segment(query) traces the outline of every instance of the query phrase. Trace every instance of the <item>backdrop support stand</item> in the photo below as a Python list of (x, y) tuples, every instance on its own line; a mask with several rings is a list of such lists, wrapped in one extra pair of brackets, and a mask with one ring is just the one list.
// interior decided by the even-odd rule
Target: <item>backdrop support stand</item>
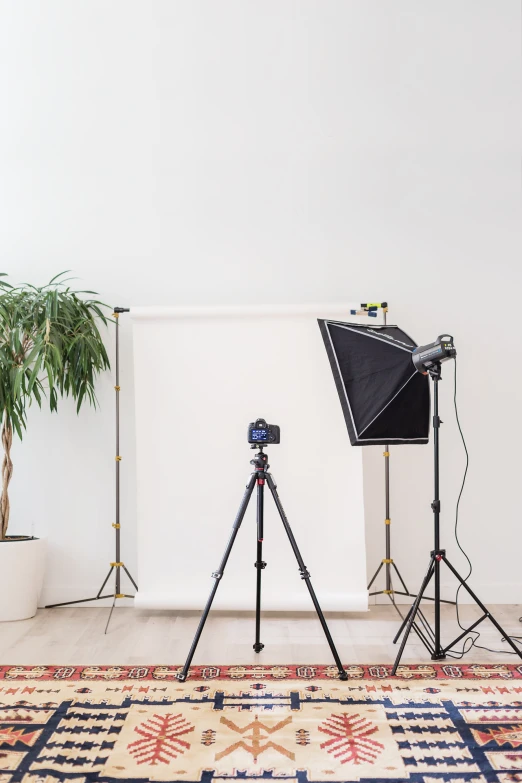
[[(381, 595), (387, 595), (399, 615), (404, 618), (395, 600), (395, 595), (399, 595), (413, 598), (417, 597), (410, 592), (391, 554), (391, 525), (390, 502), (390, 445), (386, 444), (383, 454), (385, 463), (385, 556), (381, 561), (367, 587), (369, 592), (384, 565), (385, 571), (385, 588), (369, 593), (369, 597)], [(351, 311), (351, 314), (363, 314), (377, 316), (377, 309), (382, 309), (385, 327), (387, 324), (388, 302), (361, 304), (362, 311)], [(392, 577), (392, 568), (395, 573), (403, 590), (394, 589)], [(436, 600), (428, 596), (424, 596), (424, 600)], [(455, 601), (443, 601), (454, 605)]]
[[(111, 562), (109, 571), (96, 596), (87, 598), (47, 605), (46, 608), (53, 608), (112, 598), (113, 600), (105, 630), (106, 635), (114, 608), (117, 600), (124, 598), (134, 598), (134, 595), (125, 594), (121, 592), (121, 569), (125, 572), (137, 592), (138, 587), (126, 566), (121, 560), (121, 531), (120, 508), (120, 463), (122, 458), (120, 454), (120, 414), (119, 395), (120, 391), (119, 368), (119, 317), (121, 313), (129, 312), (129, 308), (115, 307), (113, 314), (115, 321), (115, 375), (116, 384), (114, 388), (116, 397), (116, 454), (115, 458), (116, 464), (115, 489), (116, 504), (115, 513), (115, 522), (111, 524), (115, 531), (115, 561)], [(111, 576), (115, 570), (115, 579), (114, 592), (103, 594), (104, 589)]]
[(251, 462), (254, 468), (245, 490), (227, 545), (218, 569), (211, 574), (214, 582), (183, 668), (177, 675), (177, 679), (182, 682), (186, 680), (189, 673), (190, 666), (228, 560), (248, 506), (255, 485), (257, 484), (257, 559), (254, 565), (256, 569), (256, 610), (254, 651), (258, 654), (264, 647), (260, 640), (261, 610), (261, 577), (266, 564), (262, 559), (264, 492), (265, 481), (269, 488), (298, 565), (300, 574), (305, 583), (332, 654), (341, 680), (347, 680), (348, 676), (343, 666), (311, 582), (310, 574), (305, 565), (277, 492), (277, 486), (268, 470), (267, 456), (263, 451), (263, 445), (259, 444), (259, 451)]
[[(434, 548), (430, 554), (428, 569), (416, 598), (393, 641), (396, 643), (404, 630), (400, 647), (391, 674), (396, 674), (405, 646), (412, 628), (415, 628), (415, 620), (420, 611), (420, 604), (425, 590), (433, 577), (435, 594), (434, 631), (430, 627), (432, 641), (431, 660), (443, 660), (454, 645), (462, 639), (485, 619), (489, 619), (517, 655), (522, 659), (522, 652), (507, 634), (449, 561), (445, 550), (440, 548), (440, 512), (441, 508), (439, 484), (439, 466), (440, 462), (439, 445), (439, 433), (442, 422), (439, 415), (438, 394), (438, 384), (441, 379), (441, 362), (433, 364), (428, 373), (433, 381), (434, 394), (433, 399), (434, 478), (434, 499), (431, 505), (434, 516)], [(482, 616), (461, 633), (449, 644), (444, 647), (441, 642), (441, 621), (440, 574), (441, 563), (444, 563), (483, 612)]]

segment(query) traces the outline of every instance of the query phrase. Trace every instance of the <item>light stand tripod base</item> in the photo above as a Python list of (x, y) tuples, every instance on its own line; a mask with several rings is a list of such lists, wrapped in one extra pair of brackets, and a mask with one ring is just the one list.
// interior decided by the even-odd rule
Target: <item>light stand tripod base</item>
[[(48, 605), (44, 608), (55, 608), (73, 605), (87, 602), (104, 600), (109, 598), (113, 598), (113, 601), (104, 633), (107, 633), (109, 625), (115, 605), (116, 600), (126, 598), (134, 599), (135, 595), (126, 594), (122, 593), (120, 588), (121, 580), (120, 570), (123, 569), (132, 583), (135, 589), (138, 590), (137, 584), (126, 567), (123, 562), (115, 562), (110, 564), (110, 569), (96, 596), (89, 598), (80, 599)], [(114, 569), (116, 571), (115, 578), (115, 589), (113, 593), (101, 595)]]
[[(439, 434), (442, 421), (439, 415), (439, 402), (438, 385), (441, 378), (441, 362), (433, 364), (429, 369), (429, 374), (433, 382), (433, 431), (434, 453), (434, 499), (431, 506), (434, 516), (434, 547), (430, 554), (429, 566), (416, 598), (393, 641), (395, 644), (404, 632), (400, 647), (391, 673), (393, 677), (396, 673), (410, 633), (413, 628), (418, 633), (416, 622), (417, 614), (425, 629), (429, 631), (431, 648), (427, 645), (433, 660), (443, 660), (456, 643), (460, 641), (484, 620), (489, 619), (509, 644), (515, 653), (522, 659), (522, 652), (505, 632), (468, 585), (466, 580), (459, 574), (446, 557), (446, 551), (440, 547), (440, 518), (441, 506), (439, 484), (440, 467)], [(440, 572), (442, 564), (446, 565), (459, 582), (483, 612), (482, 616), (445, 647), (441, 643), (441, 602), (440, 591), (441, 587)], [(434, 576), (434, 631), (420, 612), (420, 605), (427, 587)]]
[[(467, 583), (447, 559), (446, 552), (440, 545), (440, 517), (441, 507), (439, 482), (440, 466), (439, 434), (442, 421), (439, 415), (439, 400), (438, 385), (441, 378), (441, 367), (439, 362), (431, 366), (429, 374), (433, 382), (433, 431), (434, 453), (434, 499), (431, 505), (434, 517), (434, 547), (430, 554), (429, 566), (416, 598), (394, 639), (395, 644), (404, 631), (400, 647), (391, 674), (396, 674), (405, 646), (412, 628), (416, 630), (415, 623), (418, 614), (423, 618), (419, 607), (425, 591), (433, 576), (435, 597), (434, 608), (434, 630), (429, 628), (433, 646), (431, 653), (431, 660), (443, 660), (456, 643), (460, 641), (484, 620), (489, 619), (509, 644), (514, 652), (522, 659), (522, 652), (505, 632)], [(441, 602), (440, 591), (441, 587), (440, 570), (443, 563), (447, 566), (457, 580), (483, 612), (482, 616), (445, 647), (441, 643)]]
[(391, 672), (393, 677), (396, 673), (409, 635), (414, 624), (416, 615), (419, 611), (420, 601), (427, 586), (436, 572), (437, 567), (444, 563), (450, 570), (470, 596), (483, 612), (482, 616), (466, 629), (449, 644), (443, 647), (440, 642), (440, 628), (432, 632), (437, 645), (431, 654), (431, 659), (435, 661), (445, 659), (449, 651), (462, 639), (486, 619), (489, 619), (517, 655), (522, 659), (522, 650), (518, 648), (470, 587), (464, 578), (459, 574), (446, 557), (445, 550), (439, 550), (431, 553), (429, 568), (416, 600), (393, 641), (397, 642), (404, 630), (404, 634), (399, 652)]

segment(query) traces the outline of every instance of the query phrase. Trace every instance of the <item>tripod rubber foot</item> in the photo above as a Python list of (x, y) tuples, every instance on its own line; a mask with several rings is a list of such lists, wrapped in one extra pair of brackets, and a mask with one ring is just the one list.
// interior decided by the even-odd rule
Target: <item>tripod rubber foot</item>
[(434, 652), (431, 656), (431, 660), (443, 660), (447, 659), (445, 653), (441, 651), (442, 652)]
[(185, 673), (181, 672), (176, 675), (177, 680), (181, 682), (185, 682), (187, 678), (187, 676)]
[(349, 680), (348, 679), (348, 675), (346, 671), (342, 670), (343, 671), (339, 672), (339, 679), (343, 681)]
[(254, 651), (257, 653), (261, 652), (264, 648), (264, 644), (263, 644), (259, 642), (255, 642), (253, 646)]

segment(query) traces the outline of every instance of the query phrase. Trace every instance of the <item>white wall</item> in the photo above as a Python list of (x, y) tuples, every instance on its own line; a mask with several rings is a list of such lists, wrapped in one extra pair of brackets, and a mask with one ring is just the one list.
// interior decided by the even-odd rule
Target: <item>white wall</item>
[[(17, 278), (43, 283), (58, 270), (71, 268), (113, 305), (247, 304), (389, 299), (392, 318), (421, 342), (448, 330), (455, 335), (459, 356), (461, 418), (471, 452), (470, 478), (462, 509), (462, 539), (476, 563), (475, 583), (489, 601), (522, 599), (520, 500), (519, 344), (521, 90), (519, 0), (355, 0), (211, 1), (55, 0), (40, 3), (0, 1), (0, 249), (3, 266)], [(35, 413), (23, 448), (16, 444), (13, 486), (13, 531), (32, 529), (51, 538), (45, 599), (67, 598), (97, 588), (112, 552), (112, 379), (100, 384), (101, 411), (76, 417), (66, 405), (58, 417)], [(393, 528), (405, 577), (414, 585), (420, 578), (430, 543), (431, 464), (429, 447), (406, 447), (393, 456)], [(121, 319), (125, 353), (122, 371), (125, 560), (132, 568), (136, 563), (130, 343), (129, 321)], [(442, 383), (444, 540), (452, 556), (452, 510), (464, 461), (451, 413), (451, 368)], [(369, 566), (381, 555), (382, 510), (372, 477), (381, 478), (382, 458), (366, 451)]]

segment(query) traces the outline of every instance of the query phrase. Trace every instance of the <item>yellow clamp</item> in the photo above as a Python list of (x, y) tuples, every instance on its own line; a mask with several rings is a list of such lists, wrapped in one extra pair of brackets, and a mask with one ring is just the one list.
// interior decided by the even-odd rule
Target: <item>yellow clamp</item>
[(116, 529), (118, 529), (122, 526), (118, 523), (112, 523), (112, 527)]
[(385, 523), (386, 525), (390, 525), (391, 523), (391, 519), (385, 519)]
[(393, 594), (393, 590), (383, 590), (382, 592), (385, 594)]
[(112, 562), (110, 563), (111, 567), (121, 567), (125, 564), (122, 562)]
[(385, 451), (384, 453), (383, 451), (383, 455), (384, 457), (388, 457), (390, 456), (390, 452), (389, 451)]
[(119, 392), (121, 388), (120, 386), (116, 385), (114, 387), (115, 391)]
[(115, 598), (118, 599), (120, 599), (126, 597), (125, 594), (115, 594)]
[(122, 457), (118, 455), (115, 458), (115, 460), (119, 462), (120, 460), (121, 462)]
[(118, 317), (119, 319), (119, 314), (117, 313), (113, 313), (112, 316), (117, 319)]
[(382, 559), (382, 563), (385, 564), (391, 564), (393, 563), (393, 559)]

